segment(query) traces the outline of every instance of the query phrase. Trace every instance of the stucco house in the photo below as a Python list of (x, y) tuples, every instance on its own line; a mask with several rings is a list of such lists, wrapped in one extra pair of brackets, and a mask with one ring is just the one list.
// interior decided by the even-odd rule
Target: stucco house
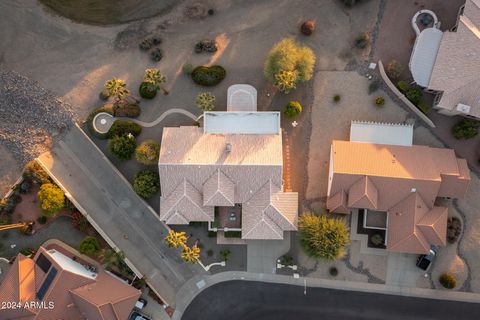
[(48, 248), (41, 246), (33, 258), (19, 254), (0, 286), (0, 301), (17, 303), (15, 305), (0, 309), (0, 319), (8, 320), (21, 319), (41, 320), (60, 319), (79, 320), (88, 319), (123, 320), (127, 319), (139, 297), (141, 292), (115, 276), (105, 271), (86, 268), (86, 263), (79, 258), (71, 255), (71, 251), (64, 251), (62, 247)]
[(436, 93), (434, 107), (440, 113), (446, 115), (460, 115), (480, 120), (480, 0), (466, 0), (465, 4), (460, 8), (456, 26), (449, 31), (443, 32), (435, 26), (424, 29), (417, 36), (410, 60), (409, 67), (415, 82), (429, 91)]
[[(447, 207), (436, 205), (436, 198), (464, 198), (470, 179), (469, 169), (465, 160), (456, 158), (454, 151), (450, 149), (436, 148), (412, 144), (413, 125), (368, 123), (353, 121), (350, 141), (334, 140), (331, 145), (327, 199), (327, 208), (330, 212), (348, 214), (353, 210), (362, 210), (366, 221), (370, 220), (368, 215), (372, 215), (372, 220), (376, 220), (374, 229), (384, 229), (386, 250), (409, 253), (427, 253), (432, 245), (445, 245), (448, 213)], [(369, 228), (368, 224), (363, 226)]]
[(172, 128), (164, 128), (159, 159), (159, 171), (161, 186), (160, 219), (170, 225), (185, 224), (196, 221), (203, 221), (215, 226), (215, 230), (234, 230), (241, 231), (241, 239), (283, 239), (283, 232), (297, 230), (298, 207), (298, 193), (283, 191), (282, 174), (283, 168), (282, 137), (279, 112), (235, 111), (226, 112), (204, 112), (204, 127), (193, 126)]

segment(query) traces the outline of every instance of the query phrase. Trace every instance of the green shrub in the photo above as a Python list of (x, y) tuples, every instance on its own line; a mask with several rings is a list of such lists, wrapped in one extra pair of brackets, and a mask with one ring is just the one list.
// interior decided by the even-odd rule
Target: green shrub
[(334, 95), (332, 99), (334, 103), (336, 103), (340, 102), (341, 98), (341, 96), (337, 94), (335, 95)]
[(429, 112), (430, 108), (425, 102), (422, 101), (421, 100), (417, 106), (419, 110), (420, 109), (424, 114), (427, 114)]
[(451, 289), (455, 288), (456, 284), (456, 279), (454, 275), (449, 273), (444, 273), (440, 275), (439, 280), (440, 283), (444, 288)]
[(375, 105), (378, 107), (383, 107), (385, 103), (385, 101), (384, 97), (381, 96), (377, 96), (374, 101)]
[(50, 217), (55, 215), (58, 211), (64, 207), (65, 201), (65, 196), (63, 191), (59, 187), (54, 184), (50, 183), (46, 183), (41, 186), (39, 191), (37, 195), (40, 201), (40, 205), (45, 215)]
[(108, 133), (100, 133), (95, 130), (93, 126), (93, 120), (95, 116), (99, 113), (104, 112), (113, 115), (113, 109), (110, 107), (103, 106), (91, 112), (87, 118), (86, 122), (90, 133), (94, 136), (100, 139), (107, 139), (108, 137)]
[(227, 238), (241, 238), (241, 231), (228, 231), (224, 232), (224, 237)]
[(410, 86), (406, 81), (402, 80), (397, 83), (397, 86), (402, 93), (406, 93), (410, 88)]
[(391, 60), (388, 64), (386, 70), (387, 75), (393, 80), (395, 80), (399, 78), (403, 70), (402, 66), (400, 64), (397, 60)]
[(301, 45), (291, 38), (286, 38), (277, 43), (272, 47), (267, 56), (264, 67), (264, 74), (267, 80), (274, 84), (276, 88), (285, 93), (288, 93), (291, 89), (295, 89), (297, 85), (311, 79), (312, 77), (316, 58), (314, 53), (309, 47)]
[(418, 88), (409, 88), (405, 93), (406, 98), (415, 105), (418, 105), (420, 102), (423, 95), (422, 91)]
[(32, 248), (22, 248), (19, 252), (23, 255), (28, 257), (29, 256), (35, 253), (35, 250)]
[(294, 260), (292, 256), (288, 255), (282, 255), (280, 259), (280, 264), (287, 266), (291, 266), (294, 265)]
[(298, 115), (302, 112), (302, 108), (301, 104), (297, 101), (291, 101), (285, 106), (284, 111), (284, 115), (290, 118), (296, 117)]
[(368, 93), (369, 95), (375, 92), (379, 89), (379, 83), (376, 81), (374, 81), (370, 83), (368, 87)]
[(370, 34), (367, 32), (363, 32), (357, 36), (355, 40), (355, 46), (360, 49), (363, 49), (367, 47), (370, 43)]
[(225, 250), (220, 251), (220, 255), (223, 259), (226, 263), (227, 262), (231, 254), (231, 251), (229, 249), (225, 249)]
[(135, 151), (136, 147), (136, 141), (134, 135), (124, 135), (120, 136), (115, 136), (109, 140), (108, 145), (111, 152), (120, 160), (126, 160), (130, 159)]
[(38, 223), (43, 225), (44, 224), (47, 222), (47, 217), (43, 215), (38, 218), (37, 219)]
[(142, 82), (139, 88), (139, 94), (142, 98), (147, 99), (152, 99), (156, 96), (157, 92), (157, 91), (152, 84), (146, 82)]
[(159, 189), (160, 185), (159, 176), (156, 172), (145, 170), (138, 172), (135, 176), (133, 186), (134, 191), (140, 196), (147, 199), (154, 195)]
[(329, 270), (329, 274), (334, 277), (338, 275), (338, 269), (335, 267), (330, 267)]
[(111, 138), (117, 136), (121, 136), (128, 135), (129, 133), (136, 137), (137, 136), (141, 133), (142, 129), (142, 127), (138, 124), (132, 121), (128, 120), (124, 120), (118, 119), (119, 120), (115, 120), (108, 132), (106, 137)]
[(452, 127), (452, 132), (453, 136), (457, 139), (469, 139), (474, 137), (478, 134), (478, 130), (479, 122), (474, 120), (464, 119), (462, 120), (461, 120), (456, 124)]
[(213, 231), (208, 231), (208, 237), (211, 238), (216, 238), (217, 236), (217, 232)]
[(159, 48), (155, 48), (150, 51), (150, 56), (153, 61), (156, 62), (160, 61), (163, 57), (163, 51)]
[(203, 111), (210, 111), (214, 109), (215, 107), (215, 102), (216, 98), (215, 97), (212, 93), (206, 92), (201, 92), (203, 93), (198, 93), (196, 99), (196, 105)]
[(218, 84), (225, 78), (226, 74), (226, 70), (222, 67), (218, 65), (207, 67), (209, 66), (199, 66), (193, 69), (191, 76), (193, 81), (198, 84), (204, 86), (213, 86)]
[(340, 219), (327, 218), (326, 216), (319, 216), (309, 212), (304, 212), (299, 219), (299, 233), (300, 243), (305, 252), (311, 257), (327, 259), (328, 260), (334, 260), (343, 256), (345, 252), (345, 248), (349, 243), (349, 235), (348, 228), (344, 220)]
[(95, 255), (100, 249), (100, 246), (97, 239), (95, 237), (91, 236), (86, 236), (80, 243), (79, 249), (80, 253), (85, 254), (91, 256)]
[(145, 140), (136, 148), (135, 153), (135, 157), (137, 161), (141, 163), (146, 165), (150, 165), (157, 164), (159, 157), (160, 145), (156, 142), (153, 140)]

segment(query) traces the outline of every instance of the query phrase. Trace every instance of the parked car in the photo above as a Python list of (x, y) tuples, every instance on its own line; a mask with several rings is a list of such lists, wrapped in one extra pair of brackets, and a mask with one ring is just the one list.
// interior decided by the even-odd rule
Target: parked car
[(428, 254), (424, 254), (420, 255), (417, 259), (416, 266), (421, 269), (425, 271), (427, 271), (434, 259), (436, 255), (438, 250), (438, 246), (432, 246)]
[(133, 311), (130, 316), (129, 319), (130, 320), (151, 320), (151, 318), (147, 317), (148, 316), (142, 314), (137, 311)]
[(140, 310), (141, 310), (147, 305), (147, 301), (145, 299), (141, 298), (139, 298), (135, 304), (135, 308), (139, 309)]

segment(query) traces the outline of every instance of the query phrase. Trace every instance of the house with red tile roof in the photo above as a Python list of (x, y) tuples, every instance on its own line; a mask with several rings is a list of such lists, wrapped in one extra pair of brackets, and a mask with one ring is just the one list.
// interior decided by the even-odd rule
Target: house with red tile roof
[(159, 159), (159, 171), (161, 187), (160, 219), (168, 224), (187, 224), (193, 221), (202, 221), (212, 223), (216, 221), (237, 222), (236, 228), (218, 226), (226, 231), (234, 229), (241, 231), (241, 239), (283, 239), (284, 231), (297, 231), (298, 205), (298, 193), (283, 190), (282, 175), (283, 166), (282, 137), (279, 112), (229, 111), (227, 112), (204, 112), (204, 127), (189, 126), (191, 127), (164, 128)]
[(334, 140), (331, 146), (327, 200), (327, 208), (330, 212), (348, 214), (353, 210), (362, 210), (366, 216), (370, 212), (377, 217), (384, 218), (385, 240), (386, 250), (410, 253), (427, 253), (432, 245), (445, 245), (448, 211), (446, 207), (436, 205), (436, 198), (464, 198), (470, 179), (469, 169), (465, 160), (456, 158), (454, 151), (450, 149), (439, 148), (401, 143), (396, 136), (388, 133), (399, 129), (405, 132), (404, 136), (412, 137), (413, 126), (403, 125), (353, 122), (352, 126), (364, 126), (366, 131), (375, 134), (367, 135), (356, 135), (349, 141)]
[(74, 258), (66, 252), (61, 252), (59, 247), (51, 248), (40, 247), (38, 251), (32, 259), (19, 253), (9, 271), (0, 285), (0, 301), (16, 302), (16, 304), (0, 310), (0, 319), (8, 320), (21, 319), (43, 320), (62, 319), (74, 320), (87, 319), (124, 320), (128, 318), (141, 292), (115, 276), (103, 270), (96, 270), (81, 263), (81, 260)]

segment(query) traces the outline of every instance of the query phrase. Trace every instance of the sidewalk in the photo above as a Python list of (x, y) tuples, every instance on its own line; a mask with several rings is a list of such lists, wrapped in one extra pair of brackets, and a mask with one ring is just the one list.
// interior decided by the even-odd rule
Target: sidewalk
[(433, 299), (480, 303), (480, 294), (439, 290), (433, 290), (407, 287), (383, 285), (358, 282), (342, 281), (303, 277), (296, 279), (290, 276), (277, 275), (273, 274), (263, 274), (231, 271), (219, 273), (211, 276), (197, 276), (191, 279), (178, 291), (176, 299), (176, 308), (172, 318), (174, 320), (180, 320), (182, 315), (188, 306), (198, 294), (207, 288), (218, 283), (233, 280), (257, 281), (269, 283), (277, 283), (290, 285), (303, 286), (308, 296), (308, 287), (319, 287), (331, 289), (395, 295)]

